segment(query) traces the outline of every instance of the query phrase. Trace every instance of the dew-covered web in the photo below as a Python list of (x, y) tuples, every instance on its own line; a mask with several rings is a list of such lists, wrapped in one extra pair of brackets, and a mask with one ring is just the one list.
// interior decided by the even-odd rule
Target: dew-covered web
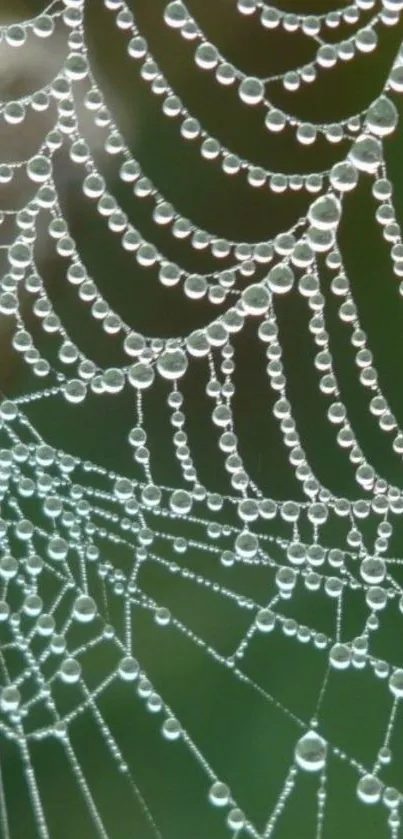
[(365, 836), (398, 838), (401, 834), (403, 657), (401, 640), (403, 601), (401, 549), (403, 406), (399, 391), (403, 246), (400, 227), (399, 94), (403, 91), (402, 0), (363, 0), (338, 8), (300, 1), (281, 9), (257, 0), (132, 0), (55, 0), (45, 8), (22, 8), (19, 22), (4, 18), (0, 34), (1, 345), (0, 464), (0, 831), (2, 839), (83, 837), (176, 839)]

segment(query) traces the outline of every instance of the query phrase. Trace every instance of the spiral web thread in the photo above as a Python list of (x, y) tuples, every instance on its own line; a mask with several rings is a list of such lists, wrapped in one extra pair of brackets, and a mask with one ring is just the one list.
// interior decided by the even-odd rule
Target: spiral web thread
[[(119, 130), (93, 72), (86, 36), (86, 0), (57, 0), (30, 20), (1, 27), (2, 46), (10, 56), (38, 38), (50, 52), (55, 33), (63, 34), (67, 50), (55, 77), (40, 89), (0, 105), (4, 131), (24, 123), (30, 113), (55, 115), (30, 159), (0, 164), (0, 183), (5, 191), (21, 178), (30, 184), (31, 195), (15, 210), (2, 201), (3, 253), (0, 311), (12, 347), (27, 369), (23, 394), (5, 395), (1, 403), (0, 738), (17, 753), (32, 808), (34, 832), (42, 839), (53, 836), (35, 763), (35, 744), (53, 740), (69, 765), (92, 822), (92, 836), (115, 838), (92, 787), (70, 733), (82, 716), (89, 715), (100, 734), (105, 754), (143, 820), (143, 837), (182, 837), (174, 821), (160, 823), (102, 709), (102, 697), (118, 688), (152, 715), (170, 749), (183, 748), (202, 770), (206, 806), (216, 810), (225, 836), (279, 837), (288, 807), (307, 776), (313, 782), (307, 794), (315, 839), (332, 835), (327, 810), (333, 792), (332, 768), (341, 765), (361, 811), (381, 812), (382, 836), (399, 837), (402, 785), (395, 757), (402, 711), (403, 668), (377, 654), (377, 638), (392, 613), (397, 621), (403, 610), (401, 558), (391, 555), (390, 544), (403, 512), (403, 491), (380, 475), (363, 453), (341, 394), (326, 327), (323, 269), (355, 356), (356, 385), (367, 395), (369, 411), (387, 437), (398, 463), (403, 453), (403, 434), (383, 394), (337, 240), (345, 203), (364, 179), (371, 179), (376, 218), (390, 252), (390, 274), (403, 277), (403, 246), (384, 154), (384, 139), (398, 130), (398, 94), (403, 91), (403, 51), (399, 49), (377, 96), (365, 110), (333, 124), (310, 124), (280, 110), (270, 100), (272, 82), (291, 92), (318, 83), (322, 72), (376, 50), (382, 29), (401, 26), (402, 0), (363, 0), (323, 15), (293, 14), (255, 0), (237, 0), (232, 15), (257, 18), (268, 38), (280, 31), (301, 34), (313, 46), (311, 63), (267, 78), (248, 77), (211, 43), (184, 1), (164, 3), (163, 18), (175, 38), (190, 42), (198, 72), (214, 74), (223, 94), (235, 87), (247, 118), (248, 108), (260, 111), (268, 132), (293, 131), (302, 147), (323, 139), (344, 149), (339, 161), (325, 171), (292, 175), (269, 170), (235, 154), (204, 129), (171, 88), (151, 54), (133, 10), (123, 0), (103, 0), (111, 22), (125, 36), (128, 55), (161, 103), (164, 116), (180, 123), (180, 142), (197, 144), (204, 161), (215, 161), (224, 176), (246, 178), (251, 189), (307, 194), (309, 211), (280, 236), (251, 244), (223, 239), (183, 218), (146, 177)], [(159, 633), (182, 639), (270, 709), (275, 725), (288, 725), (275, 800), (259, 824), (227, 777), (219, 772), (175, 708), (155, 685), (137, 650), (136, 629), (139, 614), (157, 625)], [(157, 266), (159, 280), (167, 291), (181, 287), (188, 302), (208, 301), (214, 312), (207, 324), (178, 338), (152, 338), (135, 331), (108, 303), (83, 261), (65, 216), (54, 175), (54, 162), (62, 147), (67, 149), (85, 200), (141, 271)], [(341, 455), (349, 462), (358, 492), (349, 500), (335, 494), (319, 480), (304, 451), (283, 365), (277, 306), (288, 294), (306, 302), (321, 404)], [(245, 327), (252, 324), (260, 347), (275, 419), (303, 500), (268, 498), (245, 466), (234, 406), (236, 351)], [(123, 475), (48, 444), (29, 417), (32, 406), (39, 403), (50, 416), (60, 397), (78, 423), (84, 403), (101, 393), (111, 402), (128, 393), (134, 418), (127, 440), (136, 473)], [(83, 132), (81, 102), (98, 132), (106, 132), (104, 151), (118, 161), (120, 181), (139, 198), (151, 199), (153, 221), (195, 251), (207, 251), (217, 267), (209, 273), (193, 273), (172, 262), (131, 223), (108, 187)], [(354, 672), (357, 692), (381, 691), (388, 713), (376, 732), (372, 762), (363, 763), (351, 744), (345, 751), (322, 721), (322, 709), (333, 686)], [(312, 712), (303, 718), (276, 696), (276, 685), (266, 674), (250, 675), (248, 655), (259, 637), (267, 644), (282, 634), (302, 657), (312, 654), (319, 669)], [(114, 341), (123, 350), (123, 364), (102, 367), (73, 341), (43, 279), (36, 250), (40, 236), (53, 243), (78, 307), (87, 307), (101, 340)], [(184, 587), (185, 595), (230, 608), (242, 628), (232, 650), (200, 633), (147, 590), (148, 568)], [(188, 436), (185, 385), (203, 369), (213, 430), (227, 478), (227, 494), (205, 485)], [(154, 477), (159, 447), (147, 437), (147, 396), (162, 383), (167, 388), (171, 444), (181, 477), (175, 486), (161, 485)], [(298, 619), (298, 606), (305, 597), (325, 604), (330, 619), (327, 633)], [(4, 839), (13, 839), (13, 816), (8, 802), (6, 762), (0, 761), (0, 822)], [(351, 634), (345, 629), (345, 603), (357, 603), (360, 624)], [(241, 592), (238, 584), (259, 575), (261, 599)], [(95, 680), (91, 662), (99, 649), (101, 665)], [(332, 542), (326, 528), (337, 522), (338, 538)], [(27, 315), (27, 297), (35, 319)]]

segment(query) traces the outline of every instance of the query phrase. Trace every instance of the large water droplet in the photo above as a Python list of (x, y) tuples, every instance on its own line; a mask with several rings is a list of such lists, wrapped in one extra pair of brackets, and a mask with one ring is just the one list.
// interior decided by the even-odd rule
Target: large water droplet
[(188, 18), (188, 14), (186, 9), (183, 3), (179, 0), (173, 0), (173, 2), (169, 2), (165, 10), (164, 15), (164, 19), (167, 25), (173, 28), (181, 28), (186, 22)]
[(157, 370), (163, 378), (170, 380), (175, 380), (183, 376), (186, 371), (188, 364), (187, 354), (181, 349), (173, 349), (167, 348), (160, 356), (157, 362)]
[(209, 793), (209, 798), (212, 804), (216, 806), (226, 806), (230, 798), (230, 793), (229, 789), (227, 785), (220, 782), (215, 782), (212, 786)]
[(350, 161), (361, 171), (372, 173), (376, 172), (383, 158), (383, 151), (381, 142), (376, 138), (370, 135), (362, 134), (354, 143), (349, 153)]
[(0, 705), (1, 709), (7, 712), (15, 712), (18, 708), (21, 700), (21, 696), (19, 691), (17, 687), (11, 685), (2, 689), (0, 696)]
[(51, 163), (47, 157), (43, 155), (37, 155), (31, 159), (27, 165), (27, 174), (32, 181), (36, 183), (43, 183), (50, 177), (52, 169), (51, 167)]
[(245, 77), (241, 83), (239, 90), (240, 99), (247, 105), (257, 105), (264, 99), (265, 89), (263, 81), (261, 79), (253, 77)]
[(134, 681), (137, 677), (139, 673), (139, 665), (136, 659), (130, 656), (125, 656), (120, 662), (118, 668), (118, 673), (121, 679), (125, 681)]
[(320, 197), (312, 203), (308, 211), (308, 219), (312, 225), (321, 230), (331, 230), (338, 226), (341, 214), (341, 202), (333, 194), (329, 194)]
[(72, 658), (67, 658), (62, 662), (60, 669), (60, 677), (63, 682), (71, 684), (77, 683), (79, 681), (81, 674), (81, 665), (76, 659)]
[(370, 585), (375, 585), (383, 581), (386, 574), (386, 568), (385, 563), (382, 559), (375, 557), (367, 557), (361, 562), (360, 571), (363, 580)]
[(357, 795), (362, 802), (368, 804), (374, 804), (379, 801), (382, 789), (382, 784), (379, 779), (372, 775), (368, 774), (363, 776), (359, 781), (357, 787)]
[(75, 601), (73, 609), (73, 617), (78, 621), (82, 623), (86, 623), (92, 621), (95, 616), (96, 612), (96, 605), (94, 600), (90, 596), (84, 595), (80, 595)]
[(162, 733), (164, 737), (168, 740), (172, 741), (176, 740), (180, 737), (181, 733), (181, 727), (179, 722), (173, 717), (168, 717), (164, 722), (162, 728)]
[(268, 285), (271, 291), (281, 294), (288, 293), (293, 286), (294, 280), (294, 275), (292, 269), (287, 264), (281, 263), (270, 270), (267, 280)]
[(326, 741), (314, 731), (308, 731), (298, 742), (295, 751), (295, 759), (298, 766), (303, 770), (316, 772), (322, 770), (325, 765), (327, 748)]
[(340, 192), (347, 192), (352, 189), (357, 185), (358, 177), (358, 173), (356, 167), (351, 164), (348, 160), (343, 160), (339, 163), (335, 163), (330, 172), (330, 182), (334, 188), (340, 190)]
[(185, 490), (175, 490), (172, 494), (169, 501), (172, 511), (178, 515), (185, 515), (189, 513), (191, 509), (192, 505), (192, 498), (189, 492)]
[(128, 374), (128, 378), (131, 385), (139, 389), (146, 389), (151, 385), (154, 379), (154, 371), (151, 366), (143, 362), (138, 362), (130, 367)]
[(366, 120), (367, 128), (374, 134), (379, 137), (383, 137), (393, 132), (398, 123), (398, 112), (396, 106), (387, 96), (383, 95), (372, 103), (368, 110)]
[(253, 284), (244, 290), (242, 294), (242, 300), (244, 308), (249, 315), (259, 315), (263, 314), (267, 311), (270, 301), (270, 296), (267, 290), (260, 284)]

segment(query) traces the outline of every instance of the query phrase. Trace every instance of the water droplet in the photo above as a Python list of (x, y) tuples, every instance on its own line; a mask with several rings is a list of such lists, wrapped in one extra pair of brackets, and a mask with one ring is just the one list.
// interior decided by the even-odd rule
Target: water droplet
[(86, 384), (79, 379), (72, 379), (65, 385), (63, 389), (63, 393), (67, 401), (73, 404), (78, 404), (82, 402), (85, 398), (87, 394), (87, 388)]
[(239, 87), (239, 96), (242, 102), (248, 105), (257, 105), (264, 99), (265, 91), (264, 83), (261, 79), (253, 77), (245, 77)]
[(6, 687), (1, 690), (0, 699), (0, 705), (2, 710), (6, 712), (12, 713), (16, 711), (20, 704), (21, 700), (21, 696), (19, 691), (17, 687), (11, 685)]
[(376, 172), (383, 159), (383, 150), (381, 142), (376, 138), (366, 134), (362, 134), (354, 143), (349, 153), (350, 160), (357, 169), (371, 174)]
[(180, 515), (185, 515), (189, 513), (192, 507), (192, 498), (189, 492), (185, 490), (175, 490), (172, 494), (169, 501), (171, 509), (175, 514)]
[(51, 176), (52, 169), (50, 160), (45, 155), (37, 155), (30, 159), (27, 165), (27, 174), (32, 181), (36, 183), (43, 183)]
[(154, 370), (150, 365), (143, 362), (137, 362), (130, 367), (128, 373), (128, 378), (131, 385), (139, 390), (148, 388), (154, 382)]
[(391, 691), (396, 697), (401, 698), (403, 697), (403, 669), (395, 669), (389, 679), (389, 687)]
[(396, 107), (392, 101), (386, 96), (382, 95), (370, 105), (367, 113), (366, 122), (367, 128), (378, 137), (383, 137), (393, 132), (397, 125), (398, 119), (398, 112)]
[(361, 562), (360, 571), (363, 580), (370, 585), (376, 585), (384, 580), (386, 573), (386, 569), (385, 562), (381, 559), (377, 557), (367, 557)]
[(260, 315), (266, 312), (270, 303), (270, 295), (263, 285), (259, 284), (253, 284), (245, 289), (242, 294), (242, 303), (247, 314), (252, 315)]
[(230, 791), (227, 785), (223, 783), (219, 782), (215, 782), (210, 789), (209, 795), (209, 799), (212, 804), (219, 807), (226, 806), (230, 799)]
[(181, 28), (186, 22), (188, 18), (188, 14), (186, 9), (183, 3), (179, 0), (173, 0), (173, 2), (169, 2), (165, 10), (164, 15), (164, 19), (168, 26), (175, 28)]
[(66, 60), (64, 67), (64, 71), (68, 79), (72, 81), (77, 81), (85, 79), (89, 71), (88, 60), (82, 53), (71, 53)]
[(6, 122), (12, 125), (20, 124), (24, 120), (26, 111), (24, 105), (19, 102), (8, 102), (4, 108), (3, 113), (4, 118)]
[(162, 728), (162, 733), (164, 737), (168, 740), (172, 741), (176, 740), (181, 736), (182, 730), (179, 722), (173, 717), (168, 717), (164, 722)]
[(175, 380), (182, 377), (185, 373), (188, 365), (188, 361), (186, 353), (180, 348), (175, 349), (167, 348), (160, 356), (157, 362), (157, 370), (162, 377), (169, 380)]
[(270, 132), (277, 133), (281, 132), (285, 128), (287, 120), (286, 121), (286, 116), (283, 112), (278, 109), (272, 108), (267, 113), (265, 119), (265, 126)]
[(73, 609), (73, 618), (82, 623), (86, 623), (92, 621), (96, 613), (96, 604), (92, 597), (85, 595), (80, 595), (75, 601)]
[(198, 46), (195, 55), (195, 60), (198, 66), (202, 69), (211, 70), (217, 65), (219, 57), (218, 51), (214, 45), (208, 42), (204, 42)]
[(184, 284), (184, 291), (187, 297), (191, 299), (196, 300), (200, 299), (205, 296), (208, 288), (208, 284), (206, 278), (200, 275), (194, 274), (188, 276)]
[(99, 175), (95, 173), (88, 174), (84, 180), (82, 188), (85, 195), (90, 198), (100, 198), (103, 194), (105, 190), (106, 186), (104, 179)]
[(169, 610), (165, 607), (159, 607), (155, 613), (155, 620), (157, 624), (161, 626), (166, 626), (170, 624), (171, 618), (171, 614)]
[(362, 802), (366, 804), (376, 804), (380, 799), (382, 788), (382, 784), (380, 780), (372, 775), (368, 774), (360, 778), (357, 787), (357, 795)]
[(315, 772), (322, 770), (325, 766), (327, 749), (326, 741), (314, 731), (308, 731), (298, 742), (295, 751), (295, 759), (298, 766), (303, 770)]
[(118, 668), (118, 673), (121, 679), (125, 681), (133, 681), (137, 679), (139, 672), (139, 665), (136, 659), (130, 656), (125, 656), (120, 662)]
[(207, 355), (210, 351), (210, 344), (207, 338), (206, 332), (201, 329), (200, 330), (196, 330), (189, 334), (186, 340), (186, 345), (189, 352), (191, 356), (198, 357), (203, 357)]
[(258, 539), (256, 535), (248, 531), (244, 531), (238, 535), (235, 541), (235, 551), (238, 557), (246, 559), (253, 558), (257, 553), (259, 545)]
[(81, 665), (76, 659), (72, 658), (66, 658), (62, 663), (60, 667), (60, 677), (63, 682), (71, 684), (77, 683), (79, 681), (81, 674)]
[(8, 258), (11, 265), (17, 268), (24, 268), (28, 266), (31, 262), (32, 258), (32, 249), (27, 245), (21, 242), (17, 241), (9, 247), (8, 252)]
[(5, 30), (5, 39), (8, 45), (12, 47), (21, 47), (25, 43), (27, 36), (27, 30), (26, 26), (18, 24), (9, 24)]
[(258, 611), (256, 618), (256, 627), (262, 632), (269, 632), (274, 629), (276, 617), (274, 612), (269, 609), (265, 608)]
[(281, 263), (270, 270), (267, 279), (267, 283), (271, 291), (275, 293), (282, 294), (288, 293), (292, 289), (294, 282), (294, 274), (291, 268), (286, 263)]
[(336, 198), (333, 194), (328, 194), (317, 199), (312, 203), (308, 211), (308, 219), (312, 225), (320, 230), (331, 230), (337, 227), (341, 216), (341, 205), (340, 200)]

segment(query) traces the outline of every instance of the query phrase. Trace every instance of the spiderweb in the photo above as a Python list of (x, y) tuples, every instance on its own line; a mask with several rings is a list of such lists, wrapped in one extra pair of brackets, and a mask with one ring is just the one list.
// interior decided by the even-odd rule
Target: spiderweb
[[(256, 0), (208, 3), (57, 0), (20, 21), (1, 25), (1, 334), (3, 363), (0, 426), (1, 555), (0, 560), (0, 836), (165, 837), (309, 837), (401, 835), (403, 661), (399, 642), (403, 604), (400, 537), (403, 502), (400, 476), (403, 436), (398, 417), (403, 411), (390, 372), (396, 362), (403, 289), (403, 245), (393, 181), (399, 182), (399, 93), (403, 92), (402, 0), (365, 0), (320, 12), (283, 10)], [(336, 121), (313, 122), (304, 114), (339, 110), (338, 95), (354, 79)], [(112, 94), (115, 60), (126, 104)], [(346, 105), (361, 96), (363, 103), (346, 115)]]

